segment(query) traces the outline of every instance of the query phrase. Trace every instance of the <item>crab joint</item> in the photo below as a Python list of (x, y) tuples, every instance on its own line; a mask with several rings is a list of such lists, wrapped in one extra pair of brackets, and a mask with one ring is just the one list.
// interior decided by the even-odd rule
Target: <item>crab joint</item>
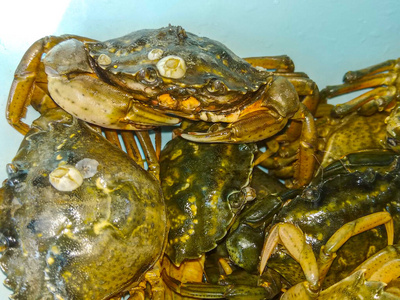
[(170, 55), (161, 59), (156, 65), (157, 68), (161, 76), (169, 78), (177, 79), (181, 78), (185, 75), (186, 71), (186, 65), (184, 60), (180, 57), (172, 55)]
[(49, 176), (49, 181), (53, 187), (60, 191), (71, 191), (77, 188), (82, 185), (83, 181), (83, 177), (79, 170), (73, 166), (69, 165), (64, 165), (58, 167), (51, 172)]

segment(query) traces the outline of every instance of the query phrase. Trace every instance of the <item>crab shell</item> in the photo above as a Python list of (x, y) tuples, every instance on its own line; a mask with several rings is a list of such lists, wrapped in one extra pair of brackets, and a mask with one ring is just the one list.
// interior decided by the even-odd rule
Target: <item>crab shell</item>
[[(230, 223), (241, 210), (246, 202), (254, 199), (254, 192), (249, 186), (251, 176), (253, 168), (253, 160), (257, 148), (255, 144), (207, 144), (190, 142), (182, 138), (178, 137), (167, 143), (160, 156), (160, 178), (168, 212), (168, 216), (171, 226), (168, 237), (166, 253), (174, 264), (179, 265), (186, 259), (194, 259), (199, 257), (204, 253), (216, 247), (218, 241), (226, 235)], [(200, 122), (192, 125), (188, 130), (208, 129), (209, 124)]]
[(33, 128), (24, 139), (13, 163), (8, 166), (9, 179), (3, 183), (0, 222), (0, 239), (3, 252), (0, 260), (1, 266), (7, 276), (6, 285), (14, 291), (13, 299), (104, 299), (123, 292), (135, 285), (161, 255), (166, 235), (166, 212), (159, 182), (137, 165), (125, 154), (92, 130), (86, 124), (57, 109), (48, 112), (33, 123)]
[(86, 43), (89, 55), (99, 67), (99, 73), (118, 86), (125, 87), (134, 94), (143, 91), (135, 97), (143, 100), (154, 99), (157, 95), (167, 94), (177, 98), (187, 98), (192, 95), (201, 102), (201, 107), (211, 109), (221, 109), (225, 106), (230, 107), (241, 101), (244, 94), (258, 90), (260, 86), (267, 82), (266, 74), (264, 70), (257, 69), (236, 55), (224, 45), (214, 40), (187, 32), (181, 26), (170, 26), (159, 29), (147, 29), (136, 31), (122, 37), (103, 42), (91, 43)]

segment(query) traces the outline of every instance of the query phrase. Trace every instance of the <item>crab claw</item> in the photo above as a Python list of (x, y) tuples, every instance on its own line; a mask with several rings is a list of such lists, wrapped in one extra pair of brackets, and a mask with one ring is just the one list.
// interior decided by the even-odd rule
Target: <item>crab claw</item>
[(287, 122), (287, 118), (278, 118), (272, 114), (267, 110), (260, 110), (246, 115), (237, 121), (230, 124), (225, 128), (203, 133), (195, 132), (182, 133), (181, 137), (188, 140), (196, 142), (215, 143), (249, 143), (259, 141), (265, 139), (274, 135), (284, 128)]
[(107, 128), (113, 129), (132, 130), (137, 130), (153, 128), (157, 126), (165, 126), (178, 124), (181, 119), (169, 116), (162, 112), (140, 103), (128, 94), (111, 85), (106, 84), (97, 78), (86, 75), (79, 75), (72, 78), (68, 78), (60, 76), (48, 76), (49, 86), (49, 90), (52, 95), (55, 102), (66, 111), (76, 117), (90, 123)]
[(195, 142), (212, 143), (216, 143), (221, 142), (219, 143), (230, 142), (228, 141), (234, 142), (233, 134), (231, 130), (229, 129), (223, 129), (213, 132), (208, 132), (204, 133), (198, 132), (180, 133), (180, 136), (185, 139), (191, 141)]

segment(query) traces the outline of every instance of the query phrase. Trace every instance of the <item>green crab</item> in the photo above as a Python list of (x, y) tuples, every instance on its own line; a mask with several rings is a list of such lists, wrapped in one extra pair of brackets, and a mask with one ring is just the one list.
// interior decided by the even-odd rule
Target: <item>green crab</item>
[(400, 79), (399, 75), (400, 63), (400, 59), (396, 60), (389, 60), (360, 70), (347, 72), (343, 78), (344, 83), (340, 85), (328, 86), (321, 91), (321, 99), (327, 99), (365, 89), (369, 90), (349, 101), (335, 106), (332, 111), (332, 116), (336, 118), (341, 118), (353, 112), (368, 116), (380, 112), (385, 112), (389, 114), (385, 121), (387, 125), (385, 142), (388, 146), (399, 153), (400, 135), (400, 118), (399, 95)]
[[(247, 201), (254, 199), (254, 191), (249, 185), (253, 167), (253, 160), (257, 147), (253, 144), (206, 144), (191, 142), (177, 136), (167, 144), (161, 153), (160, 162), (161, 169), (160, 178), (171, 225), (167, 244), (166, 253), (174, 264), (179, 265), (186, 259), (196, 259), (206, 252), (216, 247), (218, 241), (224, 237), (232, 221), (245, 205)], [(211, 124), (203, 123), (195, 123), (186, 130), (200, 130), (208, 128)]]
[[(181, 283), (163, 273), (163, 279), (179, 294), (190, 297), (244, 299), (251, 297), (255, 299), (272, 299), (279, 292), (280, 286), (293, 287), (283, 294), (283, 299), (353, 299), (357, 297), (384, 299), (398, 299), (396, 295), (391, 295), (389, 290), (385, 289), (385, 285), (400, 274), (395, 267), (400, 255), (398, 244), (385, 249), (385, 246), (399, 240), (399, 216), (398, 189), (400, 177), (400, 164), (398, 156), (392, 152), (382, 150), (377, 152), (352, 154), (326, 168), (322, 177), (315, 178), (311, 185), (302, 190), (280, 192), (277, 196), (283, 200), (291, 198), (290, 193), (297, 196), (285, 203), (272, 222), (261, 255), (261, 261), (255, 258), (259, 263), (259, 275), (252, 274), (236, 266), (228, 250), (228, 240), (211, 253), (211, 257), (218, 253), (216, 260), (223, 271), (215, 273), (215, 267), (207, 274), (208, 283)], [(380, 276), (387, 271), (387, 267), (380, 267), (382, 258), (395, 264), (388, 268), (394, 272), (388, 280)], [(242, 217), (242, 224), (256, 227), (261, 218)], [(251, 236), (246, 230), (242, 242)], [(264, 219), (265, 221), (272, 216), (267, 213)], [(370, 268), (371, 260), (377, 265)], [(369, 260), (365, 263), (360, 266), (369, 256)], [(261, 243), (264, 237), (259, 235)], [(278, 278), (274, 272), (279, 272)]]
[[(227, 228), (228, 232), (224, 238), (217, 241), (218, 246), (205, 254), (206, 258), (201, 271), (206, 279), (206, 284), (196, 281), (182, 280), (175, 274), (164, 271), (162, 277), (167, 286), (178, 294), (185, 296), (200, 298), (241, 298), (252, 297), (257, 299), (270, 298), (280, 292), (281, 287), (280, 276), (272, 270), (268, 270), (261, 277), (256, 273), (263, 242), (265, 225), (270, 223), (273, 216), (281, 207), (282, 203), (276, 194), (287, 190), (281, 182), (258, 168), (252, 170), (250, 186), (256, 191), (256, 199), (246, 203), (244, 207)], [(206, 214), (205, 222), (211, 218)], [(197, 144), (205, 149), (207, 145)], [(223, 274), (218, 270), (224, 268)], [(212, 163), (206, 165), (210, 167)]]
[[(400, 209), (398, 188), (400, 177), (399, 170), (400, 166), (398, 156), (390, 151), (381, 150), (376, 151), (351, 154), (325, 168), (320, 174), (301, 194), (284, 206), (275, 219), (265, 242), (260, 265), (260, 272), (267, 266), (278, 272), (293, 285), (300, 283), (292, 292), (297, 293), (296, 289), (301, 286), (303, 297), (317, 297), (325, 294), (319, 289), (329, 287), (347, 277), (361, 262), (387, 245), (399, 241)], [(386, 228), (382, 227), (375, 227), (384, 224)], [(303, 287), (301, 282), (307, 282)], [(284, 244), (284, 248), (277, 244)], [(286, 297), (292, 296), (290, 292)], [(299, 262), (295, 263), (293, 258)]]
[[(224, 45), (216, 41), (187, 32), (181, 26), (169, 26), (164, 28), (139, 30), (118, 38), (102, 42), (78, 36), (68, 35), (59, 37), (51, 36), (38, 40), (28, 49), (16, 71), (7, 106), (7, 118), (10, 124), (24, 135), (30, 127), (22, 122), (27, 106), (31, 105), (38, 110), (58, 105), (76, 117), (99, 126), (116, 130), (141, 130), (180, 123), (180, 118), (229, 124), (221, 130), (206, 133), (190, 132), (182, 134), (185, 139), (202, 142), (235, 143), (247, 143), (262, 140), (277, 134), (293, 119), (287, 138), (301, 140), (295, 179), (300, 186), (310, 182), (315, 161), (313, 155), (316, 134), (312, 113), (316, 108), (319, 99), (314, 83), (301, 73), (293, 73), (293, 63), (286, 56), (278, 57), (248, 58), (249, 63), (238, 57)], [(278, 73), (270, 72), (262, 67), (274, 68)], [(304, 98), (302, 103), (299, 99), (299, 94)]]
[(7, 277), (6, 284), (14, 293), (12, 297), (18, 299), (104, 299), (123, 294), (138, 284), (161, 256), (164, 248), (167, 234), (166, 210), (159, 182), (121, 151), (79, 120), (60, 109), (50, 109), (34, 122), (31, 129), (25, 137), (12, 163), (7, 166), (8, 177), (0, 191), (1, 206), (0, 223), (1, 256), (0, 264)]

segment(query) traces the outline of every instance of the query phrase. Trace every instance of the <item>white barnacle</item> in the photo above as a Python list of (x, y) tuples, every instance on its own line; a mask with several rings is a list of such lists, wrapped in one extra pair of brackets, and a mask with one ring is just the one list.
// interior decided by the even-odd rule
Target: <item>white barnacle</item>
[(98, 64), (106, 66), (110, 64), (112, 63), (110, 62), (112, 62), (110, 57), (105, 54), (101, 54), (98, 58)]
[(186, 71), (186, 64), (184, 60), (180, 57), (178, 56), (170, 55), (161, 59), (156, 65), (157, 68), (161, 76), (163, 76), (169, 78), (177, 79), (181, 78), (185, 75)]
[(99, 163), (97, 160), (88, 158), (84, 158), (76, 163), (75, 167), (80, 171), (84, 179), (85, 178), (89, 178), (93, 176), (97, 173), (97, 168), (99, 164)]
[(53, 187), (60, 191), (71, 191), (77, 188), (82, 185), (83, 181), (83, 177), (78, 169), (71, 165), (62, 165), (53, 170), (49, 175), (49, 181)]
[(148, 54), (148, 59), (151, 60), (157, 60), (161, 58), (164, 51), (162, 49), (156, 48), (154, 49), (152, 49)]
[(255, 69), (259, 70), (257, 71), (262, 71), (263, 72), (267, 71), (267, 69), (260, 66), (256, 66)]

